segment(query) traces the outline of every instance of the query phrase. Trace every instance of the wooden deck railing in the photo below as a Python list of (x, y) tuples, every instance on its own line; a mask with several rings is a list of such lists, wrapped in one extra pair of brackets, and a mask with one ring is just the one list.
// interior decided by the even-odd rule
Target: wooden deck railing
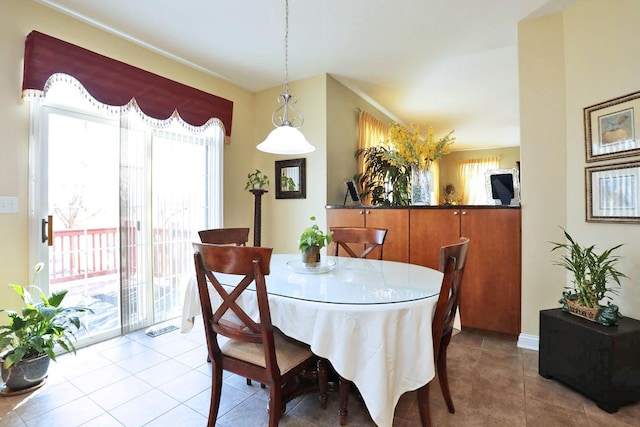
[[(111, 228), (81, 229), (60, 230), (53, 233), (54, 243), (50, 251), (50, 284), (67, 282), (102, 276), (117, 274), (119, 262), (118, 230), (115, 226)], [(171, 230), (153, 229), (153, 277), (172, 277), (184, 275), (192, 268), (191, 231), (170, 229)], [(137, 258), (133, 249), (127, 265), (131, 272), (137, 269)], [(136, 232), (131, 232), (129, 238), (135, 238)], [(130, 247), (135, 248), (136, 242), (129, 242)]]
[(114, 274), (118, 272), (117, 228), (80, 229), (61, 230), (53, 232), (54, 242), (53, 247), (50, 253), (50, 283), (58, 283), (105, 275)]

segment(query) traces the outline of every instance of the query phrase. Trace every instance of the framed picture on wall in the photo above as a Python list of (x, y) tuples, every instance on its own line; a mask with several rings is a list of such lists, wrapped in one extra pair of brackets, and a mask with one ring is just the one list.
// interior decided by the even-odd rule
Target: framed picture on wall
[(586, 151), (586, 161), (591, 162), (609, 159), (640, 155), (640, 105), (640, 92), (637, 92), (584, 108), (584, 119)]
[(640, 161), (626, 163), (589, 167), (585, 168), (586, 192), (586, 222), (595, 222), (640, 223)]
[(306, 198), (306, 158), (275, 161), (276, 193), (276, 199), (295, 199)]

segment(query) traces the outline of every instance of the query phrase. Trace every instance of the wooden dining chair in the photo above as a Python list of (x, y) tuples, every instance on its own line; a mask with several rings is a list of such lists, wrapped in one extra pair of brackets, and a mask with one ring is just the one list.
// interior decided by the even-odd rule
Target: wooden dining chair
[[(210, 244), (194, 243), (194, 257), (198, 288), (209, 356), (212, 362), (212, 385), (208, 427), (215, 426), (221, 398), (223, 371), (228, 371), (260, 382), (268, 386), (270, 395), (268, 409), (270, 427), (276, 427), (285, 409), (286, 402), (299, 395), (319, 389), (322, 398), (326, 399), (326, 369), (323, 363), (313, 354), (308, 346), (290, 339), (272, 326), (265, 277), (269, 274), (272, 248), (224, 246)], [(238, 298), (247, 291), (254, 294), (258, 304), (259, 321), (252, 319), (238, 303)], [(233, 287), (229, 291), (218, 281), (219, 274), (237, 275), (242, 278), (234, 285), (229, 284), (229, 276), (225, 277), (225, 286)], [(223, 301), (214, 311), (212, 307), (209, 292), (210, 285)], [(314, 381), (308, 381), (309, 374), (302, 380), (300, 374), (313, 372)], [(220, 335), (230, 339), (222, 344), (217, 340)], [(246, 289), (251, 283), (255, 283), (255, 291)]]
[[(214, 229), (209, 229), (198, 231), (199, 236), (202, 243), (244, 246), (245, 246), (248, 240), (249, 228), (218, 228)], [(247, 386), (252, 384), (251, 379), (247, 378), (246, 382)], [(265, 385), (260, 384), (264, 389)], [(206, 362), (210, 362), (209, 357)]]
[[(439, 382), (449, 413), (456, 413), (449, 389), (446, 364), (446, 352), (452, 336), (454, 320), (460, 299), (460, 295), (467, 254), (469, 238), (461, 237), (459, 242), (451, 245), (440, 247), (440, 269), (444, 274), (442, 283), (432, 323), (433, 353)], [(422, 426), (430, 426), (429, 395), (429, 383), (418, 389), (418, 403)]]
[(334, 255), (339, 257), (340, 248), (353, 258), (365, 258), (378, 247), (377, 259), (382, 259), (382, 252), (385, 239), (388, 230), (384, 229), (367, 227), (331, 227), (330, 229), (333, 233), (332, 240), (335, 244)]
[(201, 242), (213, 244), (234, 244), (237, 246), (245, 246), (248, 240), (249, 228), (218, 228), (216, 229), (212, 229), (202, 230), (198, 232)]
[[(387, 229), (374, 228), (368, 227), (331, 227), (332, 235), (332, 240), (335, 244), (334, 256), (339, 256), (340, 247), (351, 257), (356, 258), (365, 258), (375, 250), (378, 249), (377, 254), (377, 259), (382, 259), (384, 242), (387, 234)], [(345, 425), (348, 412), (348, 398), (352, 383), (341, 376), (339, 378), (339, 400), (340, 404), (339, 413), (341, 426)]]

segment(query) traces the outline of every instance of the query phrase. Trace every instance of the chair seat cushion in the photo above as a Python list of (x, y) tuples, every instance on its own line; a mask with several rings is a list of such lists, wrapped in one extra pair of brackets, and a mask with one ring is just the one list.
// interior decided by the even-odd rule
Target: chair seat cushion
[[(278, 365), (282, 374), (286, 373), (301, 363), (313, 356), (309, 347), (304, 344), (294, 341), (275, 329), (274, 334), (274, 342), (276, 350), (276, 357)], [(221, 346), (222, 353), (228, 356), (248, 362), (262, 367), (266, 367), (264, 351), (262, 344), (252, 343), (234, 340), (230, 340)]]

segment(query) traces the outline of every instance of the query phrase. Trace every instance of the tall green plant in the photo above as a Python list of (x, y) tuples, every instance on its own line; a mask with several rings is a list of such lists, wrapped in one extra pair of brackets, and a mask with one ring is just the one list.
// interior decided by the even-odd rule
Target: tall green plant
[(570, 291), (566, 295), (571, 299), (576, 299), (579, 304), (592, 308), (597, 308), (600, 301), (606, 298), (611, 299), (607, 294), (618, 294), (618, 288), (609, 287), (608, 283), (613, 282), (621, 287), (620, 279), (628, 277), (615, 268), (621, 257), (612, 253), (624, 244), (619, 244), (598, 254), (595, 249), (595, 245), (583, 246), (574, 240), (566, 230), (562, 229), (568, 243), (562, 243), (550, 242), (554, 245), (552, 251), (563, 249), (567, 251), (553, 263), (565, 268), (573, 274), (573, 287), (564, 287)]
[(360, 197), (366, 197), (371, 196), (371, 205), (392, 206), (409, 206), (411, 198), (410, 194), (411, 172), (411, 167), (399, 165), (389, 160), (390, 156), (389, 150), (384, 147), (371, 147), (356, 151), (356, 158), (363, 156), (364, 164), (364, 172), (356, 177), (363, 191)]

